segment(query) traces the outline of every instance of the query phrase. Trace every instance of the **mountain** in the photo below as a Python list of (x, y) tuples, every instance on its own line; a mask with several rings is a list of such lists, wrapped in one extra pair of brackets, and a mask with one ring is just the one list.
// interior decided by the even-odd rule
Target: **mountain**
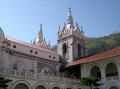
[[(90, 37), (85, 37), (85, 44), (87, 48), (88, 56), (91, 55), (106, 51), (114, 48), (120, 46), (120, 33), (114, 33), (112, 34), (108, 35), (110, 36), (98, 37), (94, 38)], [(55, 51), (57, 51), (57, 45), (53, 45), (55, 46), (52, 46), (52, 50)]]

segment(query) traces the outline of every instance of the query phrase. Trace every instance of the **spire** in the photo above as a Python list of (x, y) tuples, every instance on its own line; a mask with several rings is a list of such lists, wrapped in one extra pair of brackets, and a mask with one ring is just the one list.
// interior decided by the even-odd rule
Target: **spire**
[(42, 24), (40, 24), (40, 30), (38, 34), (39, 36), (42, 35), (43, 35), (42, 28)]
[(79, 28), (77, 21), (76, 23), (76, 27)]
[(48, 44), (50, 44), (50, 39), (49, 42)]
[(81, 31), (84, 36), (84, 32), (82, 26), (81, 27)]
[(60, 31), (60, 27), (59, 25), (59, 29)]
[(66, 21), (68, 21), (67, 26), (68, 29), (74, 28), (72, 15), (71, 8), (69, 8), (68, 16), (68, 20)]
[(82, 27), (81, 25), (81, 29), (82, 31)]
[(60, 31), (60, 27), (59, 25), (58, 35), (59, 33), (61, 30)]
[(33, 43), (35, 46), (36, 42), (36, 38), (35, 37)]
[(44, 41), (46, 41), (45, 38), (44, 36)]
[(48, 49), (51, 49), (51, 46), (50, 41), (49, 39), (48, 45)]
[(42, 28), (42, 24), (40, 24), (40, 30), (38, 34), (39, 41), (42, 42), (43, 42), (43, 33)]
[(65, 21), (64, 24), (63, 30), (64, 30), (66, 26)]
[(72, 15), (71, 8), (69, 8), (68, 17), (68, 24), (73, 24), (73, 20)]

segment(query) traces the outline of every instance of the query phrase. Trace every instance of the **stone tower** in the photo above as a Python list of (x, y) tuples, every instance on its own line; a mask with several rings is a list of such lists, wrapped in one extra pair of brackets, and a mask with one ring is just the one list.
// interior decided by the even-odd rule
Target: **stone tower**
[(71, 12), (71, 8), (69, 8), (67, 23), (68, 24), (64, 24), (63, 30), (62, 28), (61, 30), (59, 26), (58, 37), (57, 41), (58, 47), (58, 54), (62, 55), (61, 56), (62, 60), (67, 61), (69, 63), (73, 61), (81, 58), (82, 57), (86, 56), (86, 50), (85, 46), (84, 33), (82, 29), (82, 26), (80, 29), (77, 23), (76, 22), (76, 26), (74, 26), (73, 21), (72, 13)]

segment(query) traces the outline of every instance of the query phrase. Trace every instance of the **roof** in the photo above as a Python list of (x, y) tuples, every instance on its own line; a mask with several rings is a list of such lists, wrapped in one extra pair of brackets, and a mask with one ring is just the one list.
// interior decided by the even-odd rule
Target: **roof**
[(108, 58), (116, 56), (120, 56), (120, 47), (116, 47), (116, 48), (110, 50), (97, 54), (87, 57), (74, 61), (66, 65), (66, 67), (72, 66), (80, 64), (85, 63), (96, 61)]
[(26, 46), (39, 50), (45, 52), (59, 56), (60, 55), (55, 52), (45, 48), (38, 47), (32, 44), (20, 41), (10, 37), (6, 37), (7, 39), (8, 40), (9, 40), (16, 43)]

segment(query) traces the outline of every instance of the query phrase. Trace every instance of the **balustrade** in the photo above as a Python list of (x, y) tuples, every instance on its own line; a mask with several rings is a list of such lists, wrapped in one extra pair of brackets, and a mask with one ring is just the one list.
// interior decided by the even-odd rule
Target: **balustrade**
[(115, 76), (111, 77), (106, 77), (106, 81), (110, 81), (119, 80), (119, 76)]
[(17, 70), (6, 68), (0, 68), (0, 75), (8, 76), (13, 77), (27, 78), (35, 79), (39, 81), (40, 80), (46, 81), (55, 82), (70, 83), (75, 83), (80, 82), (74, 79), (60, 77), (48, 75), (38, 74), (40, 73), (35, 73), (28, 71)]

